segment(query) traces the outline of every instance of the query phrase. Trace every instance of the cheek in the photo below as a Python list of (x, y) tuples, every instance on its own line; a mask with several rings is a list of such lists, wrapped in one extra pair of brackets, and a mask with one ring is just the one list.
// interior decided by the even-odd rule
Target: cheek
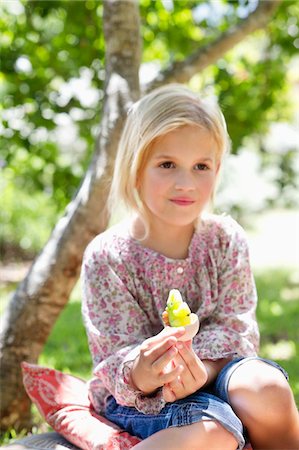
[(216, 180), (214, 176), (207, 176), (206, 178), (201, 180), (199, 187), (199, 189), (202, 194), (202, 196), (207, 197), (209, 197), (212, 193), (214, 189)]
[(144, 181), (144, 185), (145, 189), (149, 192), (161, 192), (167, 189), (169, 182), (167, 181), (167, 177), (160, 177), (162, 176), (154, 171), (153, 172), (149, 172), (147, 176)]
[(142, 199), (146, 202), (152, 202), (155, 197), (160, 193), (163, 188), (163, 184), (161, 181), (161, 179), (151, 172), (146, 174), (146, 175), (141, 182), (139, 191)]

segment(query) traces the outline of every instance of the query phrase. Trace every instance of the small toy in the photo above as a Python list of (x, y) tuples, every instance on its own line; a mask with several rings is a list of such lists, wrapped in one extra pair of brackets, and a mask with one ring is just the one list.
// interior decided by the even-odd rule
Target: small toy
[(199, 327), (199, 322), (197, 314), (192, 313), (187, 303), (183, 301), (180, 291), (177, 289), (171, 289), (168, 298), (165, 310), (163, 313), (162, 318), (165, 326), (178, 327), (184, 326), (186, 330), (185, 335), (178, 340), (185, 341), (190, 340), (195, 336), (198, 331)]

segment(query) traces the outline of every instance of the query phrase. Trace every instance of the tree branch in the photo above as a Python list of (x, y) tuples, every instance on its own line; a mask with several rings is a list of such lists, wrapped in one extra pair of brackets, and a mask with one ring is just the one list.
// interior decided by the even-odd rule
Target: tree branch
[(169, 66), (166, 70), (160, 71), (157, 76), (153, 80), (142, 87), (142, 92), (149, 92), (155, 88), (171, 82), (181, 83), (185, 83), (189, 81), (191, 77), (200, 72), (210, 65), (214, 63), (228, 51), (241, 41), (248, 35), (261, 28), (265, 27), (274, 12), (280, 4), (282, 0), (261, 0), (256, 10), (234, 27), (223, 33), (214, 41), (208, 44), (189, 56), (184, 61), (175, 62)]
[(1, 429), (13, 428), (20, 429), (30, 426), (30, 403), (23, 386), (20, 365), (21, 361), (36, 362), (39, 355), (60, 312), (68, 300), (74, 285), (78, 278), (83, 251), (92, 238), (107, 227), (108, 219), (106, 204), (117, 145), (124, 121), (126, 109), (131, 102), (137, 100), (139, 94), (140, 36), (139, 13), (137, 3), (133, 0), (104, 0), (104, 6), (106, 50), (106, 81), (103, 118), (94, 156), (77, 195), (67, 208), (64, 217), (59, 220), (48, 242), (41, 253), (34, 262), (28, 274), (16, 291), (7, 309), (2, 321), (0, 345), (1, 387)]

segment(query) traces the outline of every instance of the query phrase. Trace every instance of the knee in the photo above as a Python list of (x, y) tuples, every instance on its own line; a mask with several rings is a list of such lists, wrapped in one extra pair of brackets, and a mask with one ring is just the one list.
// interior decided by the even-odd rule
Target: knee
[(230, 444), (234, 449), (238, 445), (236, 439), (231, 432), (230, 432), (217, 422), (212, 422), (211, 420), (210, 425), (208, 431), (208, 435), (211, 441), (215, 443), (215, 448), (220, 448), (219, 445), (222, 444), (226, 443), (226, 447), (224, 448), (230, 448)]
[[(196, 433), (193, 436), (195, 440), (193, 443), (194, 447), (191, 445), (185, 448), (194, 448), (198, 449), (209, 448), (209, 450), (217, 450), (221, 449), (234, 450), (238, 447), (238, 443), (236, 439), (233, 434), (224, 428), (219, 422), (213, 421), (208, 420), (200, 422), (200, 428), (204, 428), (204, 432)], [(199, 440), (199, 436), (202, 438)]]
[(269, 422), (273, 424), (277, 423), (281, 423), (283, 416), (286, 421), (290, 418), (288, 413), (293, 411), (294, 407), (294, 403), (292, 393), (288, 383), (284, 376), (279, 370), (268, 364), (261, 361), (249, 361), (238, 368), (232, 376), (229, 386), (229, 395), (233, 409), (239, 414), (240, 419), (246, 424), (247, 420), (253, 419), (260, 423)]

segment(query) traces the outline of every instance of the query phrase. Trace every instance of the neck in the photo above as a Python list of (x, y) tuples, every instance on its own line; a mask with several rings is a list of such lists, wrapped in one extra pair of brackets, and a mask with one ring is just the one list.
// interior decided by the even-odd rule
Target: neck
[[(172, 227), (165, 225), (165, 227), (157, 226), (151, 222), (150, 227), (149, 234), (144, 240), (140, 241), (142, 245), (158, 252), (169, 258), (176, 259), (185, 259), (188, 255), (188, 250), (195, 228), (195, 224), (191, 224), (185, 227)], [(144, 226), (141, 220), (138, 217), (135, 221), (133, 228), (133, 235), (136, 237), (141, 236), (144, 232)]]

